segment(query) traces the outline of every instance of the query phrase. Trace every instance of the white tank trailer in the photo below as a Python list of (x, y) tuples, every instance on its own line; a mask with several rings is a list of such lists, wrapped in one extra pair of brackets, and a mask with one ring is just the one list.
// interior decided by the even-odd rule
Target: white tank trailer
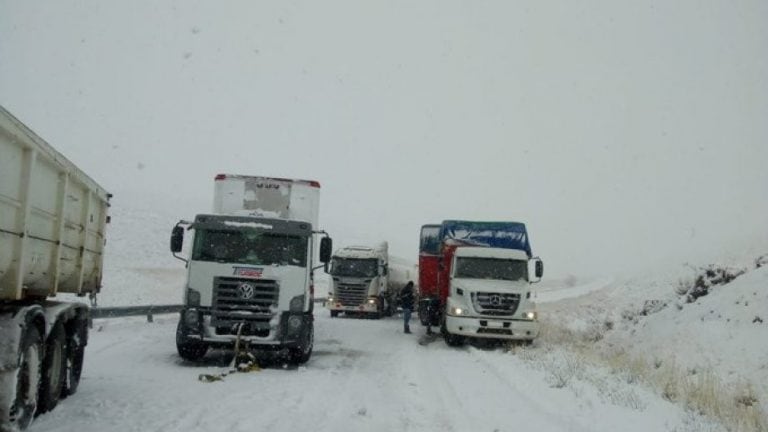
[(337, 250), (332, 257), (330, 270), (331, 278), (330, 292), (326, 304), (332, 318), (342, 314), (378, 318), (391, 315), (396, 311), (399, 291), (416, 273), (415, 268), (404, 261), (388, 256), (388, 242), (382, 242), (375, 246), (348, 246)]

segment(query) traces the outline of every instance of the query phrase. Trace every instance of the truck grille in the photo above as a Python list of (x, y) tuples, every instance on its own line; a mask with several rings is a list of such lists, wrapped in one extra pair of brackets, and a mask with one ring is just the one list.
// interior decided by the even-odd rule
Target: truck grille
[(358, 306), (363, 304), (367, 297), (367, 284), (341, 283), (337, 285), (336, 294), (336, 299), (344, 306)]
[(501, 316), (507, 316), (514, 315), (519, 305), (520, 299), (520, 294), (478, 292), (471, 295), (475, 310), (482, 315)]
[(271, 328), (270, 322), (274, 316), (273, 307), (277, 306), (279, 297), (279, 284), (274, 280), (252, 279), (244, 279), (228, 277), (214, 277), (213, 306), (210, 324), (216, 328), (216, 334), (222, 335), (227, 334), (237, 335), (238, 329), (238, 324), (243, 323), (242, 335), (268, 336)]

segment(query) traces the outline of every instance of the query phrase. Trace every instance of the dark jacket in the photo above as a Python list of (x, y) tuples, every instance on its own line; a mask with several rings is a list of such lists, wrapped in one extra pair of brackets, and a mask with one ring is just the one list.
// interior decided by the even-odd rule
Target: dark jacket
[(399, 297), (400, 300), (400, 304), (403, 309), (413, 309), (415, 298), (413, 287), (414, 286), (412, 282), (409, 282), (401, 289)]

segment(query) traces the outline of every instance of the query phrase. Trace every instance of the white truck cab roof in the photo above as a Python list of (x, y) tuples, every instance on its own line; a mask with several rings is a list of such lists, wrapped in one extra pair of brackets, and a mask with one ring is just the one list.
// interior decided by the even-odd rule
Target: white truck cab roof
[(457, 247), (455, 254), (456, 257), (467, 257), (486, 258), (507, 259), (522, 260), (527, 261), (529, 258), (525, 251), (513, 249), (490, 248), (486, 247)]

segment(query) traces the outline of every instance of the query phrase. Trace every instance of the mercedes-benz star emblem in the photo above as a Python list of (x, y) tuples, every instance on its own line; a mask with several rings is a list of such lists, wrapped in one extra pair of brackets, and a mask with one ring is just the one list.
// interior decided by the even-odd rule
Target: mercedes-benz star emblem
[(240, 298), (244, 300), (248, 300), (253, 298), (254, 294), (255, 288), (252, 284), (246, 283), (242, 283), (237, 287), (237, 291)]
[(502, 300), (501, 296), (497, 295), (493, 295), (491, 296), (490, 297), (490, 301), (491, 305), (496, 306), (498, 306), (497, 307), (502, 305)]

